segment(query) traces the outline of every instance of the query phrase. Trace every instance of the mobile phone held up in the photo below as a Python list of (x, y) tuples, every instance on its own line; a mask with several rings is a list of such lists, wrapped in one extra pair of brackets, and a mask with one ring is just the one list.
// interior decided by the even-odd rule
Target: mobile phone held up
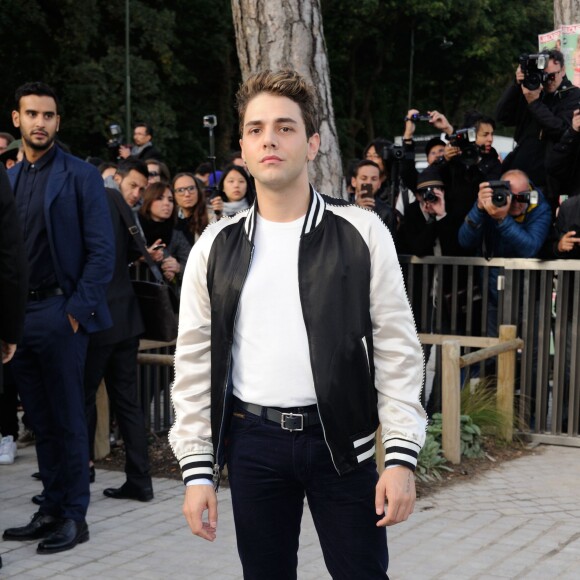
[(371, 183), (365, 183), (361, 184), (361, 193), (360, 197), (363, 198), (372, 198), (374, 197), (373, 192), (373, 187)]

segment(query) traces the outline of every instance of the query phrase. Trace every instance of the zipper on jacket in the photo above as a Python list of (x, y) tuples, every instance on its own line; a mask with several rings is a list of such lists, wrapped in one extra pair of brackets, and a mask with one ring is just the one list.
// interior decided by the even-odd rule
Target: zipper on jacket
[[(222, 414), (218, 438), (218, 443), (216, 447), (216, 462), (213, 469), (213, 480), (215, 491), (218, 492), (221, 473), (221, 468), (219, 464), (220, 449), (222, 445), (223, 433), (225, 417), (227, 390), (227, 388), (230, 372), (233, 341), (229, 348), (227, 365), (226, 366), (226, 374), (225, 383), (223, 387), (223, 395)], [(240, 288), (234, 321), (234, 326), (232, 329), (232, 337), (234, 332), (240, 304), (241, 294), (246, 281), (253, 258), (254, 248), (252, 243), (249, 262)]]
[[(302, 239), (301, 237), (299, 246), (298, 265), (298, 279), (300, 303), (307, 336), (308, 338), (308, 345), (309, 355), (314, 384), (314, 390), (318, 408), (319, 408), (318, 401), (318, 395), (316, 387), (316, 381), (314, 375), (314, 367), (312, 357), (312, 352), (310, 346), (311, 343), (310, 338), (309, 326), (306, 319), (304, 312), (302, 296), (302, 287), (300, 281), (301, 280), (300, 273), (300, 259), (302, 244)], [(339, 476), (340, 472), (336, 465), (334, 457), (326, 436), (326, 431), (322, 415), (319, 410), (320, 423), (322, 427), (324, 440), (330, 454), (333, 465)]]

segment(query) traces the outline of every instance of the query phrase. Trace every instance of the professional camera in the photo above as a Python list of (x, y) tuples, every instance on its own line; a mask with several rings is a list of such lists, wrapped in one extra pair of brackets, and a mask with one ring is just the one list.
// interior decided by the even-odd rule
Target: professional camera
[(512, 194), (512, 200), (521, 203), (534, 204), (534, 205), (538, 203), (538, 192), (534, 190), (530, 190), (532, 191), (522, 193)]
[(529, 90), (537, 90), (541, 85), (547, 81), (548, 75), (544, 70), (548, 64), (549, 58), (548, 54), (544, 53), (537, 54), (522, 54), (519, 58), (519, 64), (524, 75), (523, 86)]
[(478, 161), (480, 154), (480, 150), (475, 142), (477, 133), (475, 127), (470, 127), (458, 130), (449, 137), (449, 141), (452, 146), (457, 147), (461, 150), (461, 160), (467, 165), (474, 165)]
[(405, 160), (414, 160), (415, 156), (414, 151), (406, 151), (403, 146), (391, 144), (383, 146), (382, 156), (383, 160), (387, 161), (392, 160), (398, 161)]
[(511, 194), (510, 181), (494, 180), (489, 182), (489, 187), (493, 189), (492, 199), (492, 203), (497, 207), (502, 207), (507, 205), (508, 199)]
[(109, 138), (107, 142), (107, 146), (108, 148), (117, 150), (122, 144), (122, 132), (121, 128), (119, 124), (110, 124), (108, 127)]
[[(438, 201), (438, 199), (437, 195), (433, 192), (432, 188), (426, 188), (428, 189), (424, 190), (423, 196), (423, 200), (426, 202), (434, 203)], [(421, 193), (423, 192), (418, 192)]]

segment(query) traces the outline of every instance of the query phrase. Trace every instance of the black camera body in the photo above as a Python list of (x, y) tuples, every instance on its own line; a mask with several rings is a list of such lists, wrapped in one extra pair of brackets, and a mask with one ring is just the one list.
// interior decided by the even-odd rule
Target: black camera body
[(461, 150), (461, 161), (467, 165), (473, 165), (477, 163), (480, 155), (480, 150), (476, 143), (476, 138), (477, 132), (474, 126), (458, 130), (449, 137), (449, 141), (452, 146), (457, 147)]
[(406, 151), (403, 146), (391, 144), (384, 146), (382, 152), (382, 156), (383, 160), (387, 161), (392, 160), (398, 161), (407, 160), (414, 160), (415, 156), (414, 151)]
[(436, 194), (429, 188), (428, 188), (423, 195), (423, 200), (426, 202), (434, 203), (438, 201), (438, 198)]
[(497, 180), (489, 181), (489, 187), (493, 189), (492, 199), (492, 203), (497, 207), (504, 207), (507, 203), (510, 195), (511, 197), (510, 181)]
[(404, 121), (410, 121), (414, 122), (421, 121), (430, 121), (432, 115), (419, 113), (414, 113), (409, 117), (405, 117)]
[(122, 139), (122, 132), (121, 128), (119, 124), (113, 123), (108, 126), (109, 138), (107, 142), (107, 146), (108, 148), (117, 150), (123, 144)]
[(547, 53), (541, 53), (537, 54), (522, 54), (519, 58), (519, 64), (524, 75), (523, 86), (529, 90), (537, 90), (542, 84), (546, 82), (548, 75), (545, 71), (546, 66), (548, 65), (549, 57)]

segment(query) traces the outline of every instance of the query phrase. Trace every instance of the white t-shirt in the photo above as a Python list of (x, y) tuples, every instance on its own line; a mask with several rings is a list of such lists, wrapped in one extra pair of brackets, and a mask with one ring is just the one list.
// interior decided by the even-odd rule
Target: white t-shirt
[(306, 330), (300, 302), (298, 283), (298, 257), (300, 236), (304, 222), (304, 217), (292, 222), (282, 223), (268, 221), (257, 215), (254, 253), (248, 275), (242, 291), (236, 322), (232, 352), (232, 373), (235, 396), (244, 401), (264, 406), (292, 407), (316, 404), (316, 399)]

